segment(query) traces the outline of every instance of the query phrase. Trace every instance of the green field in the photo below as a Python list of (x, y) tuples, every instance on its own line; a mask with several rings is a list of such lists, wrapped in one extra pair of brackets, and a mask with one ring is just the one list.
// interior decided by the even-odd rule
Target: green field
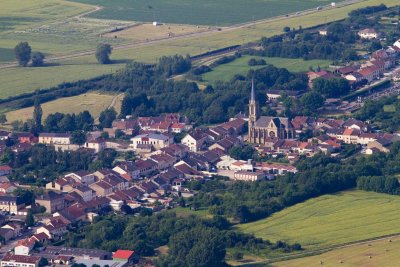
[(127, 0), (115, 0), (111, 1), (97, 0), (74, 0), (74, 1), (106, 7), (104, 9), (92, 14), (92, 17), (104, 19), (116, 19), (140, 21), (159, 21), (165, 23), (176, 23), (200, 25), (227, 25), (240, 23), (267, 18), (330, 4), (331, 0), (245, 0), (176, 0), (139, 0), (135, 1)]
[(266, 219), (247, 224), (240, 225), (238, 228), (247, 233), (251, 233), (259, 237), (273, 241), (282, 240), (292, 243), (298, 242), (304, 247), (308, 249), (315, 249), (387, 235), (392, 234), (400, 233), (400, 197), (391, 195), (360, 191), (350, 191), (332, 195), (325, 195), (291, 207), (277, 213)]
[(95, 59), (91, 57), (82, 62), (80, 60), (68, 61), (64, 62), (63, 65), (58, 65), (36, 68), (32, 67), (22, 68), (12, 68), (0, 69), (1, 80), (0, 89), (0, 98), (5, 98), (28, 92), (32, 92), (41, 88), (49, 88), (64, 82), (68, 82), (77, 81), (89, 77), (93, 77), (108, 73), (116, 72), (116, 70), (126, 65), (122, 63), (120, 64), (103, 65), (95, 63)]
[[(99, 34), (128, 24), (128, 22), (89, 19), (77, 17), (78, 15), (95, 9), (93, 6), (62, 0), (0, 0), (0, 62), (13, 60), (14, 58), (10, 56), (9, 49), (12, 49), (19, 41), (28, 41), (34, 51), (41, 51), (47, 54), (64, 54), (93, 48), (104, 39), (100, 38)], [(107, 38), (107, 42), (114, 44), (122, 43), (122, 40), (117, 39)]]
[(285, 68), (292, 72), (304, 72), (308, 71), (310, 66), (315, 67), (319, 66), (322, 68), (327, 68), (331, 62), (327, 60), (311, 60), (305, 61), (302, 59), (276, 58), (261, 57), (247, 56), (243, 56), (227, 64), (220, 65), (216, 67), (210, 72), (204, 74), (203, 77), (204, 81), (212, 83), (218, 80), (229, 81), (235, 74), (239, 74), (246, 75), (250, 69), (257, 69), (265, 66), (249, 66), (248, 63), (249, 59), (254, 58), (261, 59), (261, 58), (265, 60), (267, 64), (270, 64), (280, 68)]
[[(120, 60), (131, 59), (146, 62), (154, 62), (163, 55), (186, 54), (196, 55), (208, 51), (236, 44), (241, 44), (253, 41), (258, 40), (263, 36), (271, 36), (282, 32), (282, 25), (298, 28), (301, 24), (303, 28), (317, 25), (323, 22), (328, 22), (338, 20), (346, 17), (349, 11), (357, 8), (384, 3), (389, 6), (397, 5), (399, 0), (367, 0), (359, 3), (344, 7), (321, 11), (305, 15), (288, 18), (283, 21), (279, 20), (275, 21), (262, 23), (255, 26), (245, 27), (227, 31), (209, 33), (201, 36), (190, 37), (177, 40), (167, 40), (154, 44), (142, 45), (137, 47), (113, 51), (112, 58)], [(59, 65), (51, 68), (41, 68), (34, 70), (28, 70), (21, 68), (0, 69), (0, 92), (9, 91), (5, 95), (15, 95), (24, 92), (31, 92), (37, 89), (54, 86), (63, 81), (75, 80), (85, 78), (91, 78), (97, 75), (111, 71), (109, 67), (93, 65), (94, 56), (83, 56), (73, 60), (64, 60), (58, 61)], [(49, 52), (52, 48), (54, 53), (62, 49), (66, 52), (75, 49), (78, 44), (52, 45), (52, 40), (49, 38), (42, 37), (40, 42), (31, 43), (35, 50), (40, 50), (44, 52)], [(0, 35), (0, 47), (6, 47), (10, 48), (14, 47), (16, 41), (4, 40)], [(2, 7), (3, 1), (0, 1), (0, 12)], [(7, 46), (3, 46), (3, 39)], [(117, 67), (118, 66), (113, 66), (113, 70)], [(13, 0), (3, 0), (7, 2)], [(46, 1), (52, 2), (49, 0), (41, 0)]]
[(400, 250), (400, 240), (399, 236), (394, 238), (387, 238), (382, 240), (369, 242), (366, 244), (362, 244), (334, 250), (320, 255), (303, 258), (266, 265), (269, 267), (305, 267), (316, 266), (335, 267), (339, 266), (344, 267), (395, 267), (399, 266), (400, 258), (400, 253), (397, 252)]
[[(50, 113), (60, 112), (61, 113), (78, 113), (87, 110), (91, 113), (94, 118), (98, 118), (101, 112), (107, 108), (111, 104), (116, 94), (107, 94), (95, 92), (89, 92), (84, 94), (77, 96), (61, 98), (53, 101), (47, 102), (41, 105), (43, 110), (43, 116), (44, 120)], [(25, 121), (30, 118), (32, 118), (33, 111), (33, 107), (7, 112), (6, 115), (8, 122), (11, 122), (17, 120), (21, 120)], [(123, 95), (118, 95), (117, 99), (114, 106), (115, 110), (119, 113)]]

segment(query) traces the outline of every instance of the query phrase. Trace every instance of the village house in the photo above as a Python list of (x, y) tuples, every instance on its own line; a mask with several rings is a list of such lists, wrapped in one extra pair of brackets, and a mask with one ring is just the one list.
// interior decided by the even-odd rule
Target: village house
[(14, 254), (17, 255), (25, 255), (25, 256), (29, 255), (33, 248), (34, 248), (36, 241), (34, 238), (27, 238), (25, 239), (19, 240), (17, 244), (14, 249)]
[(97, 153), (98, 153), (103, 150), (107, 147), (106, 142), (106, 140), (102, 138), (96, 138), (98, 139), (93, 139), (86, 142), (84, 146), (85, 148), (92, 149)]
[(9, 241), (15, 237), (14, 231), (8, 228), (0, 228), (0, 236), (3, 237), (5, 245)]
[(358, 36), (363, 39), (377, 39), (379, 37), (379, 33), (374, 29), (368, 28), (361, 30), (358, 32)]
[(67, 133), (40, 133), (39, 136), (39, 143), (45, 144), (56, 145), (70, 145), (71, 143), (70, 138), (71, 140), (71, 134)]
[(113, 186), (108, 183), (102, 180), (99, 181), (88, 186), (95, 192), (97, 196), (106, 196), (110, 194), (112, 194), (113, 190)]
[(142, 145), (149, 145), (153, 147), (156, 150), (166, 147), (173, 143), (173, 139), (170, 136), (162, 134), (157, 134), (151, 133), (149, 134), (144, 134), (136, 136), (132, 138), (131, 139), (132, 144), (130, 145), (135, 149), (136, 149)]
[(22, 226), (18, 223), (14, 222), (10, 222), (6, 224), (1, 227), (1, 228), (5, 229), (9, 229), (13, 231), (13, 236), (14, 238), (20, 235), (20, 234), (22, 230)]
[(5, 194), (9, 194), (15, 191), (17, 188), (13, 183), (9, 182), (4, 182), (6, 183), (0, 183), (0, 192)]
[(78, 183), (85, 184), (83, 185), (88, 185), (95, 182), (96, 176), (92, 173), (90, 173), (86, 171), (79, 171), (65, 175), (65, 177), (69, 177), (73, 179)]
[(35, 203), (41, 206), (46, 208), (46, 212), (51, 213), (51, 214), (57, 211), (61, 210), (65, 207), (64, 196), (55, 192), (51, 191), (49, 191), (49, 192), (41, 194), (41, 195), (35, 198)]
[(181, 141), (181, 143), (189, 148), (189, 150), (193, 152), (197, 152), (202, 150), (204, 145), (207, 138), (207, 135), (200, 131), (194, 131), (194, 132), (187, 134)]
[(0, 196), (0, 209), (1, 211), (5, 211), (16, 214), (25, 207), (24, 203), (21, 203), (21, 201), (19, 198), (12, 196)]
[(380, 71), (378, 67), (374, 66), (370, 66), (363, 68), (357, 72), (363, 76), (363, 79), (367, 80), (369, 83), (379, 78), (380, 74)]
[(42, 257), (35, 256), (17, 255), (9, 253), (7, 253), (3, 258), (1, 261), (1, 266), (5, 266), (22, 267), (39, 267), (39, 262), (41, 258)]
[(249, 181), (254, 182), (252, 181), (257, 181), (261, 180), (265, 178), (265, 176), (264, 172), (260, 171), (256, 171), (252, 172), (248, 171), (238, 171), (234, 173), (234, 178), (232, 179), (239, 181)]
[(0, 176), (6, 176), (11, 174), (12, 172), (12, 168), (10, 166), (6, 165), (1, 165), (0, 168)]

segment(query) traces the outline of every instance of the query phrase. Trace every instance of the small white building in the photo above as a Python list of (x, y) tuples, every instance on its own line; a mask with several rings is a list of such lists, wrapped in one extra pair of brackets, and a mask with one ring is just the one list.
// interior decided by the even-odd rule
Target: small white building
[(254, 182), (252, 181), (257, 181), (261, 180), (265, 178), (265, 174), (261, 171), (249, 172), (251, 171), (239, 171), (234, 173), (234, 180), (241, 181), (249, 181)]
[(152, 134), (144, 134), (136, 136), (132, 138), (131, 139), (132, 143), (130, 146), (137, 150), (138, 146), (145, 145), (151, 145), (156, 150), (166, 147), (173, 143), (173, 139), (170, 136), (162, 134), (154, 134), (150, 133)]
[(35, 256), (18, 255), (7, 253), (3, 258), (1, 261), (1, 266), (5, 266), (24, 267), (38, 267), (41, 257)]
[(54, 145), (58, 144), (63, 145), (67, 145), (71, 144), (70, 138), (71, 140), (71, 134), (67, 133), (40, 133), (39, 136), (39, 143), (46, 144)]
[(197, 152), (202, 150), (204, 145), (207, 138), (208, 137), (204, 134), (199, 133), (197, 132), (193, 132), (195, 133), (190, 133), (185, 136), (181, 141), (182, 144), (188, 147), (190, 151)]
[(376, 39), (379, 37), (379, 33), (376, 30), (369, 28), (365, 29), (364, 29), (358, 32), (358, 35), (361, 37), (359, 38), (366, 39)]

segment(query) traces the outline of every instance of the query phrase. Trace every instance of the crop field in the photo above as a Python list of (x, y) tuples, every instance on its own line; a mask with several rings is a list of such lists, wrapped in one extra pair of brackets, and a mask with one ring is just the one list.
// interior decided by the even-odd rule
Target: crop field
[[(113, 51), (112, 58), (119, 60), (133, 60), (147, 62), (154, 62), (160, 57), (164, 55), (172, 55), (177, 53), (184, 55), (189, 54), (194, 55), (232, 45), (246, 43), (252, 41), (258, 40), (263, 36), (271, 36), (282, 32), (283, 25), (298, 28), (301, 24), (303, 28), (317, 25), (321, 23), (338, 20), (346, 17), (349, 11), (357, 8), (384, 3), (388, 6), (392, 6), (398, 4), (398, 0), (367, 0), (353, 5), (302, 15), (290, 17), (285, 19), (262, 23), (255, 26), (239, 28), (220, 32), (213, 32), (181, 39), (167, 40), (153, 44), (142, 45), (135, 47)], [(0, 92), (7, 91), (6, 95), (14, 95), (42, 88), (54, 86), (63, 81), (67, 81), (93, 77), (101, 74), (110, 72), (111, 67), (94, 65), (94, 56), (83, 56), (72, 60), (61, 60), (54, 67), (40, 68), (34, 70), (28, 70), (21, 68), (0, 69)], [(46, 53), (48, 49), (66, 49), (73, 50), (74, 44), (66, 44), (62, 46), (55, 47), (51, 45), (51, 40), (43, 39), (41, 42), (33, 43), (34, 51), (37, 47), (47, 45), (47, 49), (41, 50)], [(12, 48), (16, 44), (6, 40), (8, 47)], [(4, 47), (2, 45), (3, 39), (0, 37), (0, 47)], [(114, 71), (118, 66), (114, 65), (112, 67)], [(32, 77), (32, 72), (36, 74)]]
[[(41, 105), (43, 110), (43, 120), (48, 116), (48, 114), (57, 112), (64, 113), (78, 113), (87, 110), (91, 113), (94, 118), (98, 118), (100, 113), (104, 110), (109, 106), (116, 95), (111, 94), (107, 94), (95, 92), (90, 92), (77, 96), (61, 98), (56, 100), (44, 103)], [(21, 120), (25, 121), (31, 117), (32, 119), (33, 107), (28, 107), (30, 108), (26, 108), (8, 112), (7, 111), (6, 116), (9, 123), (16, 120)], [(115, 103), (114, 107), (118, 113), (119, 112), (122, 99), (123, 95), (119, 95)]]
[(320, 255), (296, 259), (267, 265), (269, 267), (311, 267), (316, 266), (335, 267), (339, 266), (344, 267), (358, 267), (362, 266), (375, 267), (395, 267), (399, 266), (400, 260), (400, 253), (397, 252), (400, 250), (400, 237), (393, 238), (388, 238), (377, 241), (372, 241), (367, 243), (344, 248), (336, 249)]
[(333, 195), (327, 195), (312, 199), (288, 208), (273, 215), (269, 218), (257, 221), (252, 223), (240, 225), (238, 228), (244, 232), (249, 233), (253, 233), (255, 236), (273, 241), (282, 240), (292, 243), (298, 242), (304, 247), (308, 249), (322, 248), (340, 244), (362, 240), (393, 234), (400, 233), (400, 214), (398, 211), (400, 208), (400, 197), (391, 195), (359, 191), (348, 191)]
[(10, 61), (14, 60), (15, 56), (14, 57), (14, 53), (12, 49), (0, 48), (0, 62), (5, 61)]
[(182, 24), (162, 24), (158, 26), (153, 26), (153, 24), (145, 23), (143, 24), (139, 24), (121, 31), (113, 32), (108, 33), (103, 35), (103, 37), (114, 38), (126, 39), (132, 41), (141, 41), (152, 40), (171, 37), (175, 36), (179, 36), (184, 34), (200, 32), (204, 31), (208, 29), (208, 27), (202, 26), (197, 26)]
[[(28, 1), (16, 0), (2, 0), (0, 3), (0, 49), (12, 49), (19, 41), (28, 41), (34, 51), (41, 51), (47, 54), (65, 54), (83, 50), (92, 49), (100, 42), (105, 41), (99, 34), (118, 28), (125, 27), (133, 22), (103, 20), (84, 18), (79, 14), (94, 10), (95, 7), (78, 3), (61, 0), (32, 0)], [(122, 40), (113, 38), (107, 40), (108, 43), (115, 44), (120, 44)], [(13, 58), (0, 56), (0, 62), (13, 60)]]
[(229, 63), (217, 66), (210, 72), (204, 74), (203, 77), (204, 81), (211, 83), (217, 80), (221, 80), (226, 81), (230, 80), (235, 74), (239, 74), (246, 75), (250, 69), (257, 69), (265, 66), (249, 66), (248, 63), (249, 59), (253, 58), (260, 59), (264, 59), (268, 65), (270, 64), (280, 68), (285, 68), (292, 72), (304, 72), (308, 71), (310, 66), (315, 67), (319, 66), (322, 68), (327, 68), (331, 62), (327, 60), (311, 60), (305, 61), (302, 59), (276, 58), (261, 57), (249, 56), (243, 56)]
[(169, 23), (173, 23), (199, 25), (227, 25), (240, 23), (267, 18), (330, 4), (331, 0), (245, 0), (204, 0), (200, 1), (196, 0), (141, 0), (137, 1), (123, 0), (106, 1), (102, 0), (74, 0), (76, 1), (88, 4), (103, 6), (106, 8), (90, 15), (96, 18), (109, 19), (117, 19), (139, 21), (157, 21)]
[(105, 65), (97, 64), (94, 57), (88, 57), (83, 61), (77, 60), (64, 62), (63, 65), (53, 65), (37, 68), (32, 67), (22, 68), (12, 68), (0, 69), (1, 82), (0, 85), (0, 98), (4, 99), (8, 97), (30, 92), (40, 89), (49, 88), (64, 82), (70, 82), (114, 72), (125, 65), (124, 63)]

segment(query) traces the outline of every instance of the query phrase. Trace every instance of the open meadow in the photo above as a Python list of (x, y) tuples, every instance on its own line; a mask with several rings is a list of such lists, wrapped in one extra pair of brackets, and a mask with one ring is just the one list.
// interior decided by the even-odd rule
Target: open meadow
[(104, 19), (116, 19), (140, 21), (157, 21), (169, 23), (174, 23), (198, 25), (227, 25), (240, 23), (267, 18), (326, 5), (330, 4), (331, 0), (303, 0), (301, 1), (293, 0), (204, 0), (200, 1), (196, 0), (142, 0), (137, 1), (123, 0), (104, 1), (100, 0), (73, 0), (75, 1), (88, 4), (104, 6), (105, 8), (95, 13), (91, 14), (92, 17)]
[(251, 223), (239, 225), (238, 228), (246, 233), (251, 233), (258, 237), (272, 241), (283, 240), (293, 244), (297, 242), (307, 249), (318, 249), (387, 235), (400, 233), (400, 214), (398, 211), (400, 208), (400, 197), (391, 195), (360, 191), (347, 191), (333, 195), (326, 195), (295, 205), (275, 214), (268, 218)]
[(270, 264), (265, 265), (269, 267), (311, 267), (315, 266), (334, 267), (338, 266), (345, 267), (358, 267), (362, 266), (375, 267), (395, 267), (399, 266), (400, 260), (400, 253), (398, 253), (400, 249), (400, 237), (395, 237), (393, 238), (387, 238), (377, 241), (373, 241), (348, 247), (337, 249), (318, 255)]
[(229, 81), (235, 74), (239, 74), (246, 75), (250, 69), (257, 69), (265, 66), (249, 66), (248, 62), (251, 58), (260, 59), (264, 59), (267, 64), (273, 65), (280, 68), (285, 68), (292, 72), (307, 72), (310, 66), (314, 68), (318, 66), (324, 68), (329, 67), (330, 61), (326, 60), (310, 60), (306, 61), (302, 59), (278, 58), (261, 57), (249, 56), (243, 56), (231, 62), (226, 64), (220, 65), (214, 68), (211, 72), (205, 73), (202, 77), (205, 82), (212, 83), (218, 80)]
[[(134, 60), (146, 62), (154, 62), (163, 55), (186, 54), (194, 55), (232, 45), (241, 44), (258, 40), (263, 36), (270, 36), (281, 33), (284, 25), (297, 28), (301, 25), (303, 28), (317, 25), (323, 23), (345, 18), (350, 10), (372, 5), (376, 5), (382, 3), (391, 6), (398, 4), (398, 0), (367, 0), (355, 4), (343, 7), (320, 11), (308, 14), (290, 17), (283, 20), (276, 20), (269, 22), (264, 22), (256, 25), (229, 29), (225, 31), (204, 33), (197, 36), (193, 36), (179, 39), (166, 40), (151, 44), (134, 46), (125, 49), (113, 50), (112, 59), (121, 60)], [(109, 73), (111, 69), (115, 69), (123, 66), (96, 66), (93, 64), (94, 60), (94, 56), (82, 56), (78, 58), (58, 61), (54, 67), (39, 68), (35, 70), (28, 70), (16, 67), (5, 69), (0, 69), (0, 91), (6, 91), (10, 92), (14, 95), (26, 92), (31, 92), (37, 89), (46, 88), (57, 85), (61, 82), (86, 78), (91, 78), (104, 73)], [(37, 77), (49, 77), (51, 72), (58, 78), (50, 79), (40, 79)], [(42, 46), (47, 40), (47, 45), (51, 47), (51, 40), (42, 39)], [(73, 49), (74, 45), (65, 44), (65, 49)], [(36, 82), (32, 82), (33, 71)], [(12, 47), (16, 43), (11, 44), (7, 47)], [(2, 42), (0, 37), (0, 48)]]
[[(114, 107), (117, 112), (120, 112), (121, 102), (124, 95), (118, 95), (108, 94), (96, 92), (90, 92), (77, 96), (61, 98), (56, 100), (44, 103), (41, 105), (43, 110), (43, 119), (45, 119), (49, 114), (57, 112), (64, 113), (79, 113), (83, 111), (87, 110), (91, 113), (94, 118), (98, 118), (101, 112), (102, 111), (109, 107), (115, 97), (117, 97), (115, 103)], [(21, 120), (25, 121), (30, 118), (32, 118), (33, 111), (33, 107), (31, 107), (5, 113), (9, 123), (16, 120)]]

